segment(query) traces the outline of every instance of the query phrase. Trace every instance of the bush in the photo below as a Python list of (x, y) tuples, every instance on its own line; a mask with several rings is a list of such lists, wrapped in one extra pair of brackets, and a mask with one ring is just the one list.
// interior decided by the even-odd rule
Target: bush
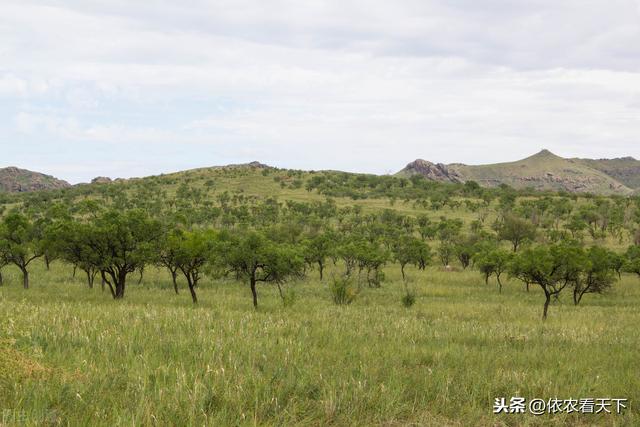
[(335, 279), (334, 277), (330, 288), (333, 300), (335, 304), (340, 305), (344, 305), (351, 304), (355, 299), (357, 295), (357, 292), (354, 288), (351, 279), (348, 277), (344, 277)]
[(409, 308), (415, 304), (416, 300), (416, 296), (413, 292), (407, 291), (401, 300), (404, 307)]

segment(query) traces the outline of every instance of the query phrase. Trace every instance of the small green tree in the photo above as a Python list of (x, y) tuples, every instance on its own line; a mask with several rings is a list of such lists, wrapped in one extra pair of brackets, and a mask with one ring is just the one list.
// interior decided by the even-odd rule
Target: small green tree
[(573, 282), (573, 296), (574, 304), (578, 305), (586, 293), (603, 293), (611, 287), (615, 280), (615, 271), (612, 262), (611, 252), (604, 248), (596, 246), (591, 248), (587, 251), (584, 261), (583, 269)]
[(478, 243), (479, 243), (477, 235), (462, 235), (454, 240), (453, 245), (453, 251), (456, 257), (462, 266), (464, 270), (470, 265), (473, 258), (476, 252)]
[(93, 288), (95, 277), (99, 271), (97, 266), (101, 261), (89, 245), (89, 225), (73, 220), (68, 220), (50, 227), (48, 234), (49, 247), (53, 252), (59, 255), (62, 259), (85, 272), (88, 287)]
[(218, 262), (240, 277), (248, 281), (252, 295), (254, 308), (258, 306), (258, 298), (256, 286), (258, 282), (279, 284), (292, 277), (301, 277), (304, 272), (304, 261), (299, 248), (289, 244), (275, 242), (269, 239), (264, 233), (254, 230), (239, 232), (223, 244)]
[(535, 225), (525, 219), (512, 215), (506, 215), (501, 224), (499, 224), (497, 231), (499, 240), (506, 240), (512, 243), (513, 252), (516, 252), (523, 242), (530, 240), (534, 240), (536, 235), (536, 229)]
[(500, 293), (502, 290), (502, 286), (501, 277), (503, 273), (507, 272), (513, 257), (513, 254), (501, 248), (494, 248), (486, 252), (483, 252), (477, 255), (475, 263), (479, 270), (485, 277), (485, 283), (488, 283), (489, 278), (495, 274)]
[[(178, 267), (185, 277), (191, 294), (192, 300), (195, 305), (198, 301), (195, 289), (200, 279), (202, 270), (206, 263), (213, 258), (218, 258), (215, 250), (218, 239), (216, 233), (210, 229), (203, 231), (191, 231), (183, 232), (176, 236), (177, 244), (175, 248), (175, 262)], [(214, 264), (217, 259), (213, 259)]]
[(450, 265), (451, 258), (455, 255), (455, 249), (453, 243), (449, 241), (442, 241), (439, 245), (437, 249), (438, 258), (439, 258), (444, 267), (446, 267)]
[(181, 244), (182, 230), (172, 230), (164, 235), (160, 239), (157, 250), (157, 259), (156, 261), (157, 265), (164, 267), (170, 272), (175, 293), (179, 294), (177, 279), (179, 268), (177, 256)]
[(431, 251), (429, 246), (422, 240), (409, 235), (401, 235), (396, 239), (392, 245), (392, 249), (394, 260), (400, 265), (403, 281), (406, 277), (405, 272), (405, 268), (407, 264), (411, 264), (423, 270), (429, 263), (431, 259)]
[(335, 254), (337, 237), (334, 232), (329, 230), (315, 235), (306, 240), (304, 246), (304, 260), (310, 265), (317, 264), (318, 266), (320, 280), (323, 280), (323, 273), (327, 258), (329, 258)]
[(558, 297), (561, 292), (575, 280), (576, 275), (580, 272), (583, 259), (581, 255), (581, 247), (564, 245), (542, 246), (526, 249), (516, 255), (510, 265), (509, 270), (510, 275), (528, 283), (537, 284), (544, 292), (545, 300), (542, 319), (546, 320), (551, 297)]
[(627, 272), (637, 274), (640, 278), (640, 246), (634, 245), (629, 247), (625, 254), (626, 258), (626, 263), (624, 269)]
[(156, 258), (157, 245), (163, 234), (161, 224), (156, 220), (150, 218), (144, 211), (135, 209), (122, 212), (118, 210), (109, 210), (102, 213), (91, 223), (86, 235), (87, 243), (93, 254), (87, 261), (94, 263), (96, 268), (100, 271), (102, 279), (107, 283), (114, 299), (124, 298), (127, 275), (139, 269)]
[(44, 252), (42, 248), (41, 233), (33, 222), (23, 214), (16, 212), (12, 212), (6, 216), (0, 226), (0, 251), (4, 260), (17, 266), (23, 274), (23, 285), (24, 289), (29, 289), (29, 274), (28, 267), (32, 261), (43, 256)]

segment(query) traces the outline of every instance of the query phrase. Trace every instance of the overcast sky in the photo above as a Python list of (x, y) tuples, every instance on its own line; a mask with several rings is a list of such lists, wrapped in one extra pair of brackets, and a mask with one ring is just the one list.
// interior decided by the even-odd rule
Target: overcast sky
[(118, 0), (0, 0), (0, 166), (12, 165), (48, 173), (75, 183), (98, 176), (127, 177), (256, 160), (283, 168), (330, 169), (379, 173), (395, 172), (417, 157), (437, 162), (481, 163), (516, 160), (546, 148), (562, 156), (599, 157), (640, 156), (640, 0), (220, 0), (144, 1)]

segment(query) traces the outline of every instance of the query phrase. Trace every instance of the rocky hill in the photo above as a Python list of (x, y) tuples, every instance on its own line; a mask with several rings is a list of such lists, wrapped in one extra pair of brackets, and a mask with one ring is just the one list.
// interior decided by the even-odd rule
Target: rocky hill
[(573, 161), (582, 163), (590, 167), (598, 170), (612, 177), (628, 187), (633, 189), (640, 190), (640, 161), (632, 157), (623, 157), (625, 158), (605, 159), (572, 159)]
[(548, 190), (603, 194), (613, 194), (628, 195), (640, 189), (640, 162), (632, 158), (591, 160), (587, 159), (566, 159), (558, 156), (547, 150), (542, 151), (521, 161), (484, 165), (446, 164), (436, 164), (423, 160), (417, 160), (408, 164), (398, 175), (405, 176), (419, 174), (433, 180), (447, 182), (464, 182), (472, 180), (486, 187), (494, 187), (505, 184), (515, 188), (533, 188), (539, 190)]
[(14, 167), (0, 168), (0, 191), (5, 192), (24, 192), (65, 188), (71, 185), (65, 181), (57, 179), (51, 176)]

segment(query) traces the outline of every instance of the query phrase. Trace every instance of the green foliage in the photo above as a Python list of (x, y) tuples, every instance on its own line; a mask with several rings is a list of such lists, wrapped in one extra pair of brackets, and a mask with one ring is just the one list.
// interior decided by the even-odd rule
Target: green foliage
[(408, 291), (403, 296), (401, 300), (403, 306), (407, 308), (411, 307), (415, 304), (416, 300), (416, 296), (414, 292)]
[(601, 294), (611, 288), (616, 279), (615, 275), (617, 258), (607, 249), (596, 246), (588, 249), (584, 255), (583, 264), (580, 272), (573, 280), (573, 293), (574, 303), (578, 305), (586, 293), (597, 293)]
[(417, 238), (409, 235), (404, 234), (396, 238), (392, 243), (392, 248), (394, 260), (400, 265), (403, 279), (405, 278), (405, 269), (406, 265), (410, 264), (414, 265), (423, 271), (431, 262), (432, 255), (431, 250), (428, 244)]
[(156, 254), (157, 243), (162, 238), (163, 232), (160, 222), (151, 218), (143, 210), (130, 210), (123, 212), (115, 210), (108, 210), (98, 215), (82, 236), (86, 238), (86, 243), (92, 253), (85, 261), (99, 270), (104, 281), (108, 284), (114, 299), (119, 299), (124, 297), (127, 275), (141, 268), (155, 258)]
[(634, 245), (629, 247), (626, 253), (626, 263), (623, 269), (628, 272), (637, 274), (640, 278), (640, 246)]
[(499, 247), (495, 247), (491, 248), (484, 248), (477, 253), (475, 257), (475, 265), (485, 278), (485, 283), (488, 283), (489, 278), (495, 274), (499, 288), (499, 291), (502, 292), (502, 288), (501, 275), (508, 271), (513, 255), (513, 254)]
[(29, 281), (28, 266), (34, 260), (44, 255), (44, 251), (42, 243), (42, 228), (37, 224), (32, 221), (25, 215), (18, 212), (12, 212), (7, 215), (0, 225), (0, 258), (2, 258), (4, 263), (11, 263), (17, 266), (21, 270), (23, 277), (23, 286), (26, 290), (29, 286)]
[(280, 243), (269, 238), (262, 232), (254, 230), (249, 230), (236, 233), (232, 235), (222, 243), (217, 263), (233, 272), (238, 276), (248, 281), (252, 292), (254, 308), (258, 306), (256, 284), (260, 282), (281, 283), (292, 277), (300, 277), (304, 270), (304, 260), (298, 247), (287, 243)]
[(516, 255), (508, 268), (510, 275), (526, 282), (538, 285), (543, 291), (545, 295), (545, 303), (542, 317), (546, 320), (548, 308), (552, 296), (557, 296), (566, 288), (579, 272), (579, 265), (581, 261), (581, 248), (573, 246), (560, 245), (552, 246), (538, 246), (531, 248), (527, 248)]
[(506, 215), (503, 220), (498, 226), (497, 229), (498, 239), (510, 241), (515, 253), (524, 242), (534, 240), (536, 235), (536, 228), (534, 224), (526, 220), (513, 215)]

